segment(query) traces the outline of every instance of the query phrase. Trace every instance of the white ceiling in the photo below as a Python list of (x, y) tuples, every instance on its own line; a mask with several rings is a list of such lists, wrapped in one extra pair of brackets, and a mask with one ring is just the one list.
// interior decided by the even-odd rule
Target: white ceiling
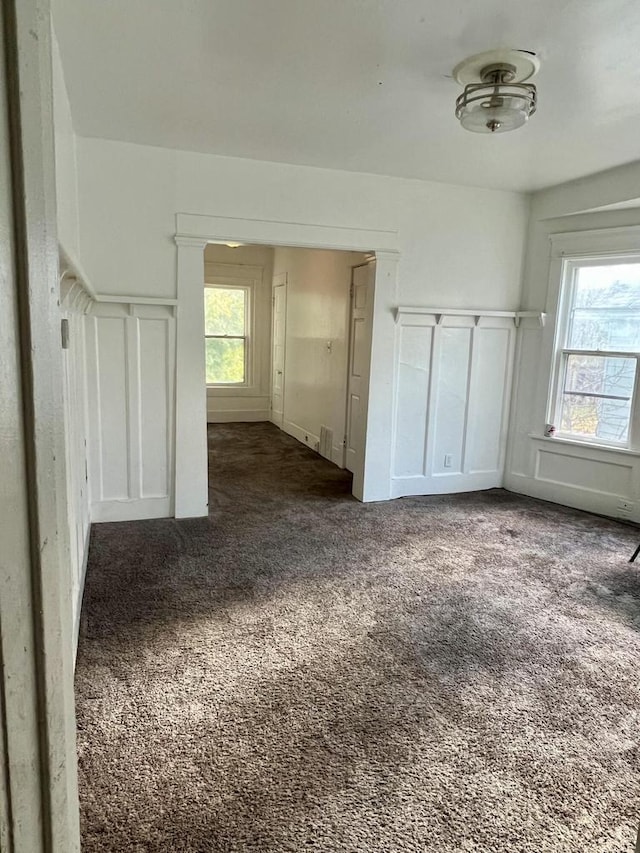
[[(54, 24), (59, 42), (76, 131), (82, 135), (241, 157), (491, 187), (530, 191), (640, 158), (640, 2), (636, 0), (179, 0), (53, 0)], [(463, 131), (453, 115), (454, 100), (461, 88), (448, 76), (456, 63), (468, 55), (500, 46), (537, 51), (541, 58), (538, 112), (524, 129), (491, 137)]]

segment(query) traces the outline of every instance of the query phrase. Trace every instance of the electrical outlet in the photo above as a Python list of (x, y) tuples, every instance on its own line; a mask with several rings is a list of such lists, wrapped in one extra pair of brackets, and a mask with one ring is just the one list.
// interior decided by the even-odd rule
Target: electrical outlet
[(620, 513), (629, 514), (633, 513), (634, 505), (632, 501), (624, 500), (620, 500), (618, 504), (617, 508)]
[(452, 467), (452, 454), (445, 454), (444, 459), (444, 468), (448, 468)]

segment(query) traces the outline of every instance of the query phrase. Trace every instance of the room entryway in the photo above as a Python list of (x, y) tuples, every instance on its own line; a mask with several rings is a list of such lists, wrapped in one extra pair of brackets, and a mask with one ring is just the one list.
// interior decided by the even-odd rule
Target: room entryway
[[(269, 422), (340, 468), (353, 472), (354, 494), (361, 499), (365, 460), (376, 261), (372, 253), (230, 243), (207, 245), (204, 251), (204, 320), (207, 410), (208, 424)], [(217, 475), (215, 465), (210, 470), (213, 484)]]

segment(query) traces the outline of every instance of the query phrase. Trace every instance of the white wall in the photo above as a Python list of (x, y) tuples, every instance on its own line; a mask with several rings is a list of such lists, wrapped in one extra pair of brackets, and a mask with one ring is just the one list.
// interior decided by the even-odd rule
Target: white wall
[(522, 255), (529, 200), (521, 194), (213, 156), (81, 137), (78, 141), (80, 228), (83, 263), (94, 287), (100, 293), (171, 297), (176, 296), (175, 253), (175, 212), (389, 230), (398, 231), (401, 256), (399, 299), (405, 304), (514, 309), (519, 307)]
[(312, 448), (318, 449), (322, 425), (333, 432), (331, 459), (337, 464), (343, 465), (343, 441), (345, 433), (347, 368), (351, 273), (352, 267), (365, 261), (365, 256), (360, 253), (283, 248), (275, 248), (274, 275), (287, 273), (287, 297), (283, 429)]
[(63, 73), (57, 40), (52, 31), (52, 77), (53, 95), (56, 193), (58, 241), (75, 259), (79, 256), (76, 145), (76, 138), (73, 127), (70, 105)]
[[(559, 263), (551, 263), (552, 247), (550, 235), (640, 225), (640, 208), (600, 211), (580, 214), (575, 211), (625, 201), (638, 195), (640, 184), (640, 162), (538, 193), (533, 198), (523, 296), (524, 308), (547, 312), (547, 322), (543, 329), (528, 323), (520, 329), (510, 432), (510, 444), (505, 483), (510, 490), (599, 513), (640, 521), (640, 456), (629, 451), (588, 447), (582, 443), (543, 438), (552, 365), (559, 281)], [(621, 501), (633, 502), (632, 512), (620, 509)]]
[(241, 389), (231, 388), (207, 388), (207, 422), (231, 422), (264, 421), (269, 420), (270, 387), (271, 282), (273, 273), (273, 248), (266, 246), (241, 246), (233, 248), (223, 245), (208, 244), (204, 249), (205, 281), (224, 279), (236, 283), (250, 283), (253, 288), (253, 320), (251, 332), (251, 352), (253, 361), (249, 386)]

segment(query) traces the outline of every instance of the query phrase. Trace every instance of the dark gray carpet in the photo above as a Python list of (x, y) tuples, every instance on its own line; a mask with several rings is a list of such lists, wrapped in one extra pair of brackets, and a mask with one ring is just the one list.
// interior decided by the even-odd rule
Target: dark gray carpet
[(77, 679), (82, 832), (85, 853), (173, 851), (319, 851), (323, 853), (383, 853), (475, 851), (505, 853), (622, 853), (633, 849), (640, 790), (639, 716), (640, 698), (640, 568), (626, 563), (637, 542), (638, 531), (606, 520), (499, 491), (363, 505), (350, 498), (348, 476), (268, 424), (218, 426), (210, 429), (211, 519), (103, 524), (93, 528)]

